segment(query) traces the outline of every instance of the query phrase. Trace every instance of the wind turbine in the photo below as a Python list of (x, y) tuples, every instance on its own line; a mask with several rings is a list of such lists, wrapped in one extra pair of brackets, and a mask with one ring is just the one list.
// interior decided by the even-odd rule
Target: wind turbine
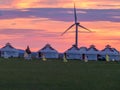
[(73, 27), (75, 26), (75, 46), (78, 47), (78, 34), (79, 30), (78, 32), (78, 27), (80, 27), (90, 32), (92, 31), (88, 29), (80, 24), (77, 20), (77, 16), (75, 4), (74, 2), (74, 24), (73, 24), (60, 35), (63, 35), (69, 30)]

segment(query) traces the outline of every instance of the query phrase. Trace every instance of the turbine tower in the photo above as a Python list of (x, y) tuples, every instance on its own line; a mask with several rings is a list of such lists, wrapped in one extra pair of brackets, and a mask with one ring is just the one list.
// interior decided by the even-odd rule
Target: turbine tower
[(60, 35), (63, 35), (69, 30), (73, 27), (75, 26), (75, 46), (78, 47), (78, 34), (79, 30), (78, 32), (78, 27), (80, 27), (90, 32), (92, 31), (88, 29), (80, 24), (77, 19), (77, 16), (75, 4), (74, 2), (74, 24), (73, 24)]

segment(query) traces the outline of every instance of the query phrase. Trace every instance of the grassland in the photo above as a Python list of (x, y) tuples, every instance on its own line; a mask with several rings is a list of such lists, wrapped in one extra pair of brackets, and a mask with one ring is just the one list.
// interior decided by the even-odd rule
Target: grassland
[(44, 62), (40, 60), (34, 60), (28, 61), (21, 59), (0, 59), (0, 90), (120, 90), (120, 62), (111, 62), (107, 63), (103, 61), (96, 61), (98, 62), (93, 61), (86, 63), (82, 61), (72, 60), (74, 61), (69, 61), (68, 63), (64, 63), (60, 60), (49, 60), (45, 62)]

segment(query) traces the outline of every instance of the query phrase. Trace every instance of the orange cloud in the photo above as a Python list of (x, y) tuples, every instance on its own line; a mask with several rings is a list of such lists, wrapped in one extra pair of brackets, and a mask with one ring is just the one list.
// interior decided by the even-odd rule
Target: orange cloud
[[(5, 0), (1, 2), (0, 1), (1, 5), (0, 3), (1, 7), (0, 8), (38, 8), (45, 7), (43, 8), (47, 7), (54, 8), (59, 8), (57, 7), (62, 8), (73, 8), (73, 2), (75, 1), (76, 3), (76, 7), (79, 8), (93, 8), (91, 9), (95, 8), (95, 9), (97, 8), (102, 9), (100, 8), (105, 9), (107, 9), (112, 8), (110, 9), (120, 8), (120, 4), (119, 0), (98, 0), (100, 1), (96, 0), (91, 0), (93, 1), (87, 0), (64, 0), (65, 1), (59, 0), (25, 0), (27, 1), (23, 0)], [(109, 2), (109, 6), (108, 4)]]

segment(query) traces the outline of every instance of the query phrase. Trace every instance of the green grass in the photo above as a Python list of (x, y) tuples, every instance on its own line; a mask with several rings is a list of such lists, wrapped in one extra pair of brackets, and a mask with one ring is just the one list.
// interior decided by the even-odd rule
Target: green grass
[(20, 59), (0, 59), (0, 90), (120, 90), (120, 62), (111, 62), (107, 63), (102, 61), (93, 61), (86, 63), (82, 61), (69, 61), (68, 63), (64, 63), (60, 60), (49, 60), (45, 62), (44, 62), (40, 60), (36, 60), (28, 61)]

